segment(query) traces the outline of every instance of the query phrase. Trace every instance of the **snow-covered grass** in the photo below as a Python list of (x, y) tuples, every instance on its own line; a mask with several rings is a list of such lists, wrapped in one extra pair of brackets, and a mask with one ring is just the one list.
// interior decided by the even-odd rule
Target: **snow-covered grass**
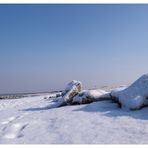
[(7, 144), (70, 144), (96, 144), (107, 144), (138, 143), (148, 143), (147, 136), (148, 138), (148, 108), (144, 108), (140, 110), (134, 111), (129, 111), (123, 110), (117, 106), (119, 105), (109, 100), (107, 101), (94, 102), (89, 104), (83, 105), (75, 105), (49, 109), (49, 105), (53, 103), (49, 100), (42, 99), (46, 96), (36, 96), (13, 100), (0, 100), (0, 143)]

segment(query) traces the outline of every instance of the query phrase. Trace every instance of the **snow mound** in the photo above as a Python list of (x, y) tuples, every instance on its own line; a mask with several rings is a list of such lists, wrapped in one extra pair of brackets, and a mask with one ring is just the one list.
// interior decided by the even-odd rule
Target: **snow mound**
[(75, 96), (81, 91), (82, 87), (82, 83), (79, 81), (74, 80), (68, 84), (65, 89), (65, 91), (63, 91), (63, 98), (65, 102), (69, 104), (70, 103), (71, 103), (74, 96)]
[(90, 103), (96, 101), (106, 100), (111, 99), (110, 93), (103, 90), (82, 90), (82, 83), (79, 81), (74, 80), (69, 83), (68, 84), (65, 89), (62, 93), (63, 94), (59, 97), (54, 98), (53, 102), (56, 102), (51, 105), (50, 104), (50, 108), (61, 107), (61, 106), (77, 104), (83, 104)]
[(72, 81), (66, 85), (65, 89), (64, 90), (61, 95), (57, 97), (57, 96), (53, 98), (53, 102), (56, 102), (54, 103), (48, 107), (51, 108), (59, 107), (67, 105), (72, 104), (73, 98), (75, 96), (80, 92), (81, 92), (82, 88), (82, 83), (79, 81), (74, 80)]
[(59, 107), (64, 105), (81, 104), (91, 103), (92, 102), (106, 100), (112, 100), (120, 104), (122, 108), (130, 109), (135, 110), (135, 109), (139, 109), (144, 106), (148, 105), (148, 74), (146, 74), (142, 76), (132, 84), (128, 87), (120, 87), (113, 90), (108, 91), (100, 90), (101, 89), (95, 90), (82, 90), (82, 83), (79, 81), (74, 80), (68, 84), (60, 97), (55, 98), (56, 102), (56, 103), (51, 106), (55, 107)]
[(109, 93), (108, 93), (105, 91), (98, 89), (100, 90), (84, 90), (82, 91), (77, 95), (73, 98), (73, 103), (80, 103), (81, 104), (90, 103), (94, 101), (98, 101), (102, 99), (103, 100), (109, 98), (110, 98)]
[(148, 74), (146, 74), (142, 76), (127, 88), (115, 90), (111, 91), (111, 96), (116, 98), (119, 103), (121, 104), (122, 108), (133, 109), (139, 109), (143, 106), (148, 105)]
[(79, 92), (81, 91), (82, 87), (82, 83), (79, 81), (74, 80), (72, 81), (71, 82), (67, 84), (65, 89), (62, 93), (63, 96), (69, 91), (73, 89), (77, 88)]

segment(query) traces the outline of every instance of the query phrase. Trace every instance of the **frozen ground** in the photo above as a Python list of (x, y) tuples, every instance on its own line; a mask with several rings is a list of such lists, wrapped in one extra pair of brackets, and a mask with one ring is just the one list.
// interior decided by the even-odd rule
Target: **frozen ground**
[(8, 100), (0, 100), (0, 143), (3, 144), (120, 144), (124, 143), (125, 144), (130, 143), (134, 144), (136, 143), (141, 144), (148, 143), (148, 107), (142, 109), (137, 111), (128, 111), (120, 109), (117, 104), (110, 101), (92, 102), (94, 103), (83, 105), (67, 106), (59, 108), (49, 109), (46, 107), (50, 104), (50, 100), (42, 99), (46, 96), (36, 96), (34, 97), (29, 97), (20, 99)]

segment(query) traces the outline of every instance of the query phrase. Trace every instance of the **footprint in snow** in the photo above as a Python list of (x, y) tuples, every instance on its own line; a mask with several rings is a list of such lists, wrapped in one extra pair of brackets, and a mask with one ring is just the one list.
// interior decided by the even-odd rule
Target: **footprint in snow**
[(20, 119), (27, 115), (28, 115), (30, 114), (26, 112), (26, 113), (23, 114), (19, 116), (14, 116), (10, 117), (6, 120), (0, 123), (1, 125), (5, 125), (11, 123), (17, 119)]
[(17, 124), (13, 124), (9, 126), (6, 128), (5, 128), (3, 136), (3, 138), (9, 139), (13, 139), (23, 137), (22, 130), (24, 130), (26, 128), (27, 124), (21, 123), (15, 123)]
[(12, 122), (18, 118), (18, 116), (11, 116), (13, 117), (9, 117), (6, 121), (1, 122), (2, 125), (8, 124)]

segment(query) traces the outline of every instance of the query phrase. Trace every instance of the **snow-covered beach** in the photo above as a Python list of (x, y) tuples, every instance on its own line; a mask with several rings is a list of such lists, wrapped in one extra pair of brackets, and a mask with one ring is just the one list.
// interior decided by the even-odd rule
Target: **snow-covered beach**
[(3, 144), (137, 144), (147, 144), (148, 130), (148, 108), (146, 107), (136, 111), (121, 109), (118, 104), (110, 100), (95, 102), (89, 104), (79, 105), (70, 105), (58, 108), (50, 108), (49, 106), (53, 103), (51, 99), (44, 99), (50, 97), (50, 95), (54, 96), (54, 94), (42, 95), (30, 97), (25, 97), (20, 99), (16, 99), (2, 100), (0, 102), (0, 143)]
[(0, 3), (0, 100), (0, 145), (7, 144), (148, 144), (148, 61), (148, 4), (142, 2), (138, 3), (97, 2), (63, 2), (26, 2), (20, 3), (18, 1), (14, 3)]

